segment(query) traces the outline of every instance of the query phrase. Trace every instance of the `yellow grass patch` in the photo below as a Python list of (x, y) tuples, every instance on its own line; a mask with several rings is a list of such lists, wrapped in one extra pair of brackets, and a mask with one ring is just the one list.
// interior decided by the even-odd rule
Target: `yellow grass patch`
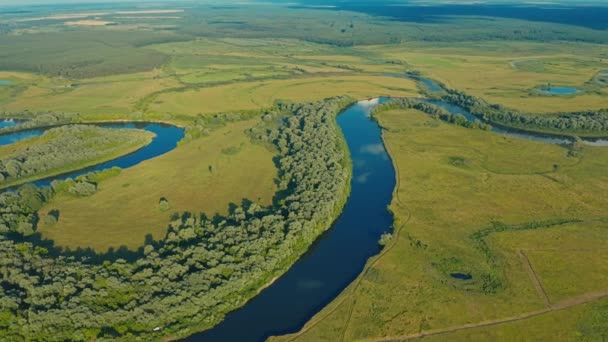
[(275, 80), (264, 82), (245, 82), (174, 93), (161, 94), (148, 109), (155, 112), (177, 113), (191, 115), (195, 115), (199, 113), (211, 113), (231, 111), (249, 110), (271, 106), (275, 100), (312, 101), (339, 95), (348, 95), (358, 99), (368, 98), (380, 96), (412, 96), (417, 94), (417, 88), (413, 81), (405, 79), (382, 76), (334, 76), (330, 77), (321, 77), (299, 78), (284, 80)]

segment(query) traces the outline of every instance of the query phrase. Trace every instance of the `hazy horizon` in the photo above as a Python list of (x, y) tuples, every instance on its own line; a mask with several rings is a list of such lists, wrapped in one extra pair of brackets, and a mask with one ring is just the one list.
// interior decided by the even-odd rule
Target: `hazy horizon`
[[(518, 3), (525, 4), (567, 4), (576, 5), (585, 4), (608, 5), (605, 1), (595, 0), (533, 0), (529, 1), (515, 0), (481, 0), (473, 2), (469, 0), (383, 0), (379, 0), (374, 2), (413, 4), (468, 4), (472, 5), (484, 3), (492, 4), (514, 4)], [(122, 0), (4, 0), (0, 2), (0, 6), (7, 5), (42, 5), (65, 4), (74, 4), (117, 3), (154, 3), (189, 2), (182, 0), (130, 0), (126, 1)], [(224, 3), (228, 2), (239, 3), (274, 2), (278, 3), (317, 4), (348, 3), (353, 1), (335, 0), (252, 0), (247, 1), (231, 0), (204, 0), (195, 2), (202, 3)], [(354, 1), (357, 2), (365, 2), (363, 1)]]

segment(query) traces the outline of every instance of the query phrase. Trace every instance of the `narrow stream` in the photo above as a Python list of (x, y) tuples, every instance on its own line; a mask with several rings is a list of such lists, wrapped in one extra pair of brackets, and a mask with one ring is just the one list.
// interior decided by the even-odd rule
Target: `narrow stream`
[[(552, 144), (569, 144), (573, 142), (573, 139), (569, 137), (556, 135), (522, 131), (508, 128), (500, 127), (492, 125), (491, 131), (493, 132), (510, 136), (517, 138)], [(435, 100), (425, 100), (425, 102), (431, 103), (443, 108), (452, 114), (459, 114), (464, 116), (467, 120), (472, 121), (480, 120), (477, 117), (465, 109), (461, 107), (447, 102)], [(583, 137), (581, 139), (584, 144), (591, 146), (604, 147), (608, 146), (608, 139), (604, 138), (589, 138)]]

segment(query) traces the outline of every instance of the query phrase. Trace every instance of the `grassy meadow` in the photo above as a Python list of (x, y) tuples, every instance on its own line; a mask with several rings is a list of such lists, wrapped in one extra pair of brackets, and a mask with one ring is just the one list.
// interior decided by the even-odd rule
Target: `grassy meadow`
[[(192, 141), (167, 154), (125, 170), (119, 175), (100, 183), (98, 192), (92, 196), (83, 198), (60, 194), (42, 209), (41, 214), (57, 209), (61, 215), (58, 223), (51, 227), (41, 227), (40, 231), (44, 238), (50, 239), (60, 246), (75, 248), (80, 247), (91, 247), (103, 253), (109, 248), (125, 246), (135, 248), (142, 246), (148, 233), (157, 240), (165, 237), (172, 213), (187, 211), (206, 214), (209, 218), (219, 214), (227, 214), (231, 203), (239, 204), (245, 199), (264, 205), (270, 204), (276, 188), (274, 182), (276, 170), (272, 160), (273, 154), (265, 148), (251, 143), (244, 131), (256, 122), (246, 121), (215, 130), (209, 136)], [(158, 208), (161, 197), (169, 200), (170, 210), (163, 211)]]
[[(586, 147), (580, 157), (569, 157), (567, 148), (507, 137), (490, 132), (462, 128), (442, 123), (416, 111), (391, 111), (378, 114), (379, 123), (385, 128), (384, 138), (398, 171), (398, 183), (391, 209), (395, 215), (395, 230), (393, 240), (381, 255), (370, 261), (365, 272), (331, 304), (313, 318), (299, 334), (275, 339), (294, 341), (339, 340), (398, 340), (410, 336), (527, 315), (540, 311), (549, 315), (536, 317), (530, 324), (546, 324), (543, 330), (536, 328), (536, 334), (551, 339), (559, 338), (562, 330), (553, 330), (554, 316), (568, 317), (570, 326), (577, 324), (578, 314), (569, 315), (570, 306), (586, 296), (593, 302), (598, 291), (605, 291), (608, 285), (605, 269), (605, 245), (608, 240), (605, 211), (608, 181), (601, 171), (608, 161), (607, 149)], [(484, 330), (488, 337), (516, 338), (521, 332), (511, 326), (498, 325)], [(472, 328), (470, 333), (457, 333), (464, 340), (478, 336)], [(477, 232), (487, 231), (490, 226), (491, 231), (478, 240), (474, 238)], [(456, 272), (472, 278), (463, 280), (452, 277)], [(572, 310), (580, 312), (579, 306), (573, 305)], [(564, 308), (564, 313), (552, 312)]]
[(305, 101), (312, 101), (334, 96), (345, 95), (362, 99), (380, 96), (413, 96), (417, 94), (416, 86), (414, 82), (410, 80), (384, 76), (334, 76), (332, 77), (321, 77), (299, 78), (261, 82), (247, 82), (190, 90), (182, 92), (161, 94), (148, 108), (152, 112), (187, 115), (206, 114), (220, 112), (239, 111), (270, 107), (278, 99), (300, 102)]
[[(608, 88), (597, 83), (594, 79), (599, 72), (608, 68), (602, 45), (577, 43), (549, 43), (489, 41), (481, 43), (419, 43), (382, 47), (362, 47), (363, 50), (381, 51), (386, 59), (400, 60), (430, 77), (445, 83), (448, 87), (464, 91), (493, 103), (501, 104), (511, 108), (534, 113), (547, 113), (606, 108), (608, 104)], [(537, 93), (536, 88), (548, 85), (574, 87), (585, 92), (568, 96), (543, 96)]]

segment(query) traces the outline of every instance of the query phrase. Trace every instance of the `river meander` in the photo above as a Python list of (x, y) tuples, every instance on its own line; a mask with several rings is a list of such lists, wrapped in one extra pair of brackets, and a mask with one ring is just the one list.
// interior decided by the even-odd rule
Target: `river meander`
[[(263, 290), (244, 306), (228, 314), (223, 322), (212, 329), (189, 337), (186, 341), (262, 341), (270, 336), (296, 332), (314, 315), (334, 299), (359, 275), (368, 259), (381, 251), (377, 241), (383, 233), (391, 230), (393, 219), (387, 209), (391, 201), (396, 182), (394, 167), (383, 143), (380, 126), (370, 118), (370, 110), (388, 98), (361, 101), (349, 107), (337, 117), (337, 122), (342, 131), (348, 146), (353, 165), (350, 195), (342, 213), (330, 229), (318, 239), (310, 249), (284, 274)], [(150, 144), (131, 154), (88, 168), (34, 182), (38, 185), (48, 185), (52, 180), (73, 177), (93, 171), (116, 167), (127, 168), (173, 150), (184, 135), (183, 129), (169, 125), (150, 123), (113, 123), (98, 125), (115, 129), (134, 128), (142, 129), (155, 133), (156, 137)], [(493, 127), (492, 132), (520, 138), (555, 144), (570, 143), (569, 138), (517, 131)], [(45, 130), (31, 130), (0, 136), (0, 144), (13, 142), (35, 135), (41, 135)], [(462, 108), (443, 102), (431, 101), (455, 114), (461, 114), (470, 120), (477, 120), (474, 116)], [(608, 140), (587, 140), (587, 145), (608, 146)]]

